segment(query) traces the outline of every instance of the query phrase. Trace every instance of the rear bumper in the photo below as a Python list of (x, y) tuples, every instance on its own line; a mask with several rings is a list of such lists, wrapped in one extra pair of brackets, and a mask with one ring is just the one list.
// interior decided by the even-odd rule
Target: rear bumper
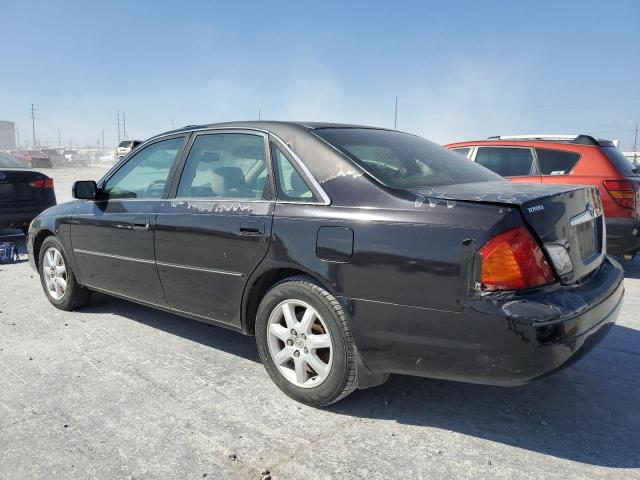
[(579, 285), (555, 285), (524, 294), (500, 293), (473, 298), (461, 312), (447, 312), (362, 300), (344, 299), (352, 318), (352, 328), (360, 359), (368, 373), (398, 373), (469, 382), (497, 385), (519, 385), (567, 366), (593, 348), (604, 336), (614, 323), (621, 309), (624, 292), (622, 268), (614, 261), (606, 258), (602, 265), (589, 278)]
[(10, 211), (4, 211), (0, 210), (0, 227), (9, 228), (19, 228), (28, 227), (32, 220), (38, 216), (42, 212), (51, 206), (55, 205), (55, 201), (51, 204), (45, 204), (33, 205), (26, 207), (12, 207)]
[(606, 218), (607, 242), (607, 254), (616, 255), (634, 254), (640, 250), (640, 220), (632, 218)]

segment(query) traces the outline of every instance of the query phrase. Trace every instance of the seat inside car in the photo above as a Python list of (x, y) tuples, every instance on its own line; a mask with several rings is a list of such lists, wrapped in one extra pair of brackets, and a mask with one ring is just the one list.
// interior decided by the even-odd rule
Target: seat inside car
[(214, 194), (218, 196), (229, 196), (233, 197), (246, 192), (246, 183), (243, 171), (238, 167), (219, 167), (212, 171), (211, 174), (210, 186)]

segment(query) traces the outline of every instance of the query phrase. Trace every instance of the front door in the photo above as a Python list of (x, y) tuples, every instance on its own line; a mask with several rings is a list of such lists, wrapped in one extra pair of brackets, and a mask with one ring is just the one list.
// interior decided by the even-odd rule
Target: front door
[(177, 312), (188, 313), (204, 319), (240, 327), (239, 313), (243, 290), (249, 276), (266, 254), (269, 245), (274, 205), (269, 164), (267, 160), (267, 140), (265, 135), (257, 132), (233, 131), (201, 132), (194, 136), (179, 181), (173, 185), (174, 198), (166, 200), (158, 213), (156, 224), (155, 250), (159, 273), (169, 306)]
[(157, 212), (162, 204), (166, 186), (173, 165), (185, 142), (185, 135), (155, 142), (140, 150), (100, 185), (99, 196), (96, 201), (85, 201), (73, 215), (71, 230), (72, 245), (80, 279), (84, 285), (154, 305), (167, 306), (159, 279), (154, 254), (154, 231)]

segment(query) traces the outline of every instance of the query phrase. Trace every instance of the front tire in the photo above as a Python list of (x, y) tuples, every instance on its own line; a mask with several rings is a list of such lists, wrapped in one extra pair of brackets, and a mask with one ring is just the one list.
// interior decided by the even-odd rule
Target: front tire
[(282, 391), (295, 400), (315, 407), (326, 406), (342, 399), (356, 389), (356, 366), (354, 342), (345, 313), (336, 298), (309, 277), (297, 276), (280, 282), (269, 290), (260, 304), (256, 320), (256, 341), (259, 354), (270, 377)]
[(91, 300), (92, 292), (78, 284), (73, 271), (67, 257), (61, 244), (55, 237), (51, 236), (44, 240), (40, 250), (39, 261), (39, 271), (42, 286), (48, 299), (56, 308), (67, 311), (75, 310), (88, 304)]

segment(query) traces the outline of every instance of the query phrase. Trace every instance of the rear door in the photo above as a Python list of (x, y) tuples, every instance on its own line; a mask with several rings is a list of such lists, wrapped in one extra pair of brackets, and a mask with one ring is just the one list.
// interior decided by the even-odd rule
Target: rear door
[(533, 149), (526, 147), (504, 146), (479, 146), (476, 150), (473, 160), (498, 174), (508, 178), (514, 181), (533, 182), (540, 182), (540, 176), (535, 165)]
[(164, 200), (172, 170), (186, 139), (185, 134), (172, 137), (160, 139), (145, 146), (123, 164), (103, 183), (99, 198), (94, 201), (86, 201), (79, 206), (73, 216), (71, 230), (72, 245), (82, 283), (90, 287), (154, 305), (167, 306), (159, 279), (154, 256), (154, 232), (156, 215)]
[(172, 197), (163, 204), (157, 216), (155, 246), (158, 269), (168, 303), (172, 310), (193, 315), (203, 319), (239, 327), (241, 298), (247, 279), (266, 254), (270, 240), (274, 205), (271, 169), (269, 165), (266, 135), (259, 132), (239, 130), (221, 130), (196, 133), (193, 137), (179, 174), (172, 188)]

